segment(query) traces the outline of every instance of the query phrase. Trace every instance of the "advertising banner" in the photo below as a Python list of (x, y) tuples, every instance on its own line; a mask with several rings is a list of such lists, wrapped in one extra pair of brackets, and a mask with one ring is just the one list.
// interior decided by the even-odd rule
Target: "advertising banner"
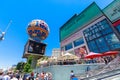
[(82, 59), (88, 54), (87, 51), (86, 47), (84, 46), (79, 48), (78, 48), (74, 50), (76, 56), (80, 57)]

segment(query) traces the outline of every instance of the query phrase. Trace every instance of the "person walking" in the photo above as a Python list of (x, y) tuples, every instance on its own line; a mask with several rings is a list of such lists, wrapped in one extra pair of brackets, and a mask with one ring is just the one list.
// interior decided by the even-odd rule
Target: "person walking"
[(73, 69), (72, 71), (71, 69), (70, 76), (70, 80), (72, 80), (72, 78), (74, 75)]
[(90, 70), (90, 66), (88, 65), (86, 69), (87, 78), (88, 77), (90, 76), (89, 72)]
[(72, 80), (78, 80), (78, 79), (74, 74), (72, 77)]

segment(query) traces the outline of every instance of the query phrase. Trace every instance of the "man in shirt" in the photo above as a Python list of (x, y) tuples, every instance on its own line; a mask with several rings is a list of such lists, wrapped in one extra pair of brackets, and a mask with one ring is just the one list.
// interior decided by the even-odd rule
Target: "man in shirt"
[(8, 72), (3, 78), (3, 80), (10, 80), (10, 77)]

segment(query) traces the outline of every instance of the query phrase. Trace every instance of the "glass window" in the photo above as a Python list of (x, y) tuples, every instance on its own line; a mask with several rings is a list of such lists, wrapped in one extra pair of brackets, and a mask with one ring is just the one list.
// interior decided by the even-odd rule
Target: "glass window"
[[(110, 39), (109, 36), (107, 37), (106, 38), (106, 36), (113, 33), (113, 31), (110, 24), (109, 23), (106, 19), (105, 19), (101, 21), (92, 26), (86, 30), (84, 30), (88, 32), (84, 33), (85, 37), (85, 39), (88, 41), (86, 41), (88, 45), (88, 47), (90, 51), (99, 52), (103, 52), (107, 51), (111, 49), (111, 46), (113, 46), (113, 45), (107, 45), (112, 42), (108, 40), (107, 42), (107, 38), (109, 39)], [(118, 40), (115, 38), (113, 39), (111, 40), (113, 40), (112, 43), (114, 42), (115, 43), (117, 41), (118, 44)], [(114, 48), (115, 47), (119, 45), (115, 44), (114, 43)], [(115, 37), (117, 36), (113, 36), (111, 37)]]
[(112, 44), (120, 42), (119, 41), (115, 34), (111, 33), (113, 34), (110, 34), (106, 36), (105, 37), (106, 40), (108, 44)]
[(99, 37), (103, 35), (99, 32), (97, 32), (96, 35), (96, 37)]
[(94, 41), (90, 41), (89, 43), (88, 41), (88, 46), (91, 52), (92, 51), (93, 51), (97, 49), (97, 46)]
[(101, 25), (101, 30), (105, 29), (103, 25)]
[(98, 49), (94, 49), (93, 51), (92, 49), (92, 52), (99, 53), (99, 50)]
[(98, 38), (96, 41), (96, 42), (98, 46), (99, 47), (103, 46), (105, 42), (103, 38)]
[(101, 24), (104, 25), (107, 23), (108, 23), (106, 19), (105, 19), (101, 21)]
[(101, 52), (106, 51), (110, 50), (109, 49), (103, 37), (102, 37), (96, 40), (96, 42), (98, 47), (100, 51)]
[(99, 22), (96, 24), (98, 27), (102, 25), (101, 22)]
[(108, 46), (104, 46), (106, 47), (99, 47), (99, 51), (100, 50), (99, 52), (101, 53), (104, 52), (109, 51), (109, 50)]
[(93, 30), (93, 27), (88, 28), (91, 30)]
[(92, 40), (92, 37), (90, 36), (88, 37), (89, 41)]
[(72, 43), (69, 44), (65, 46), (65, 50), (69, 50), (69, 49), (73, 48)]
[(95, 34), (95, 30), (93, 28), (92, 33), (93, 34)]
[(96, 37), (96, 35), (94, 34), (92, 36), (94, 40)]
[[(120, 48), (120, 42), (114, 33), (112, 29), (110, 24), (109, 23), (105, 18), (104, 20), (103, 20), (100, 22), (99, 22), (96, 24), (87, 29), (87, 31), (88, 32), (84, 33), (86, 41), (88, 45), (88, 47), (90, 51), (99, 52), (104, 52), (109, 50), (113, 50), (119, 48)], [(116, 27), (119, 32), (120, 32), (120, 25), (119, 25)]]
[(103, 24), (104, 28), (110, 28), (110, 25), (106, 23), (104, 26)]
[(88, 33), (89, 32), (89, 28), (85, 30), (84, 29), (84, 33)]
[(84, 42), (83, 38), (79, 38), (81, 39), (76, 39), (78, 40), (74, 41), (74, 45), (75, 47), (80, 45), (84, 43)]
[(100, 31), (99, 30), (96, 26), (95, 31), (96, 32)]
[(119, 48), (120, 48), (120, 42), (119, 42), (117, 43), (116, 43), (112, 45), (110, 45), (110, 49), (113, 50)]
[(104, 35), (112, 32), (112, 29), (110, 28), (108, 28), (103, 30), (100, 32)]
[(116, 36), (116, 35), (112, 33), (113, 34), (110, 34), (106, 36), (105, 37), (105, 38), (107, 42), (110, 47), (111, 50), (113, 50), (117, 48), (120, 48), (120, 42)]
[(90, 37), (92, 34), (91, 30), (89, 33)]
[(85, 33), (85, 37), (89, 36), (87, 35), (89, 34)]
[(89, 39), (90, 38), (86, 37), (86, 41), (89, 41)]
[(117, 28), (117, 29), (120, 33), (120, 25), (119, 25), (115, 27)]

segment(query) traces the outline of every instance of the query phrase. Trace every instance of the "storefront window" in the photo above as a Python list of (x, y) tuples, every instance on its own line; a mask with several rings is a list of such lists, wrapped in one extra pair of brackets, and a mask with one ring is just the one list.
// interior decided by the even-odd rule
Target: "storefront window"
[(74, 45), (75, 47), (80, 45), (84, 43), (84, 42), (83, 38), (79, 38), (81, 39), (78, 39), (74, 41)]
[(72, 43), (69, 44), (65, 46), (65, 50), (69, 50), (69, 49), (73, 48)]

